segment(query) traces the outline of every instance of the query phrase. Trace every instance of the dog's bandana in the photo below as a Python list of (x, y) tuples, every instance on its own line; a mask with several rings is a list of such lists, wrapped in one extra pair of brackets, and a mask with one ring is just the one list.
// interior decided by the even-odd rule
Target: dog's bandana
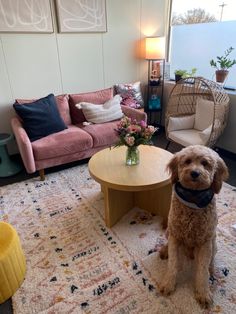
[(213, 190), (210, 188), (203, 190), (194, 190), (188, 189), (184, 187), (179, 183), (181, 182), (177, 182), (174, 186), (174, 190), (177, 197), (181, 202), (190, 207), (194, 209), (200, 209), (205, 207), (212, 201), (214, 194)]

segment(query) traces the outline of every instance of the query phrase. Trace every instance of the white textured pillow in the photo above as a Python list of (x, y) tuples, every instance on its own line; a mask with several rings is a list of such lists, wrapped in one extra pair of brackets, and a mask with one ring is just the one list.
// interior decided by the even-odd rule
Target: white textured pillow
[(121, 119), (123, 116), (123, 112), (122, 112), (120, 103), (122, 99), (120, 95), (115, 95), (114, 97), (103, 104), (94, 104), (86, 102), (81, 102), (75, 106), (79, 109), (82, 109), (84, 115), (87, 121), (97, 124), (116, 120)]
[(194, 128), (195, 129), (202, 131), (209, 127), (213, 122), (214, 112), (214, 102), (202, 98), (198, 98), (196, 106), (196, 112)]
[(189, 129), (193, 129), (195, 118), (195, 114), (186, 116), (171, 117), (169, 118), (168, 127), (168, 132), (180, 130)]

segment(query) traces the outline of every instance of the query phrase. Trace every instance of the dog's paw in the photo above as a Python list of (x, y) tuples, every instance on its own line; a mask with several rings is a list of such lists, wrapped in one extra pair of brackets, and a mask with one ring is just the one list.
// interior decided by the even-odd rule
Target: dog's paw
[(159, 289), (160, 293), (165, 296), (167, 296), (171, 294), (175, 289), (175, 284), (172, 283), (174, 282), (168, 281), (164, 281), (161, 285), (160, 283)]
[(210, 307), (211, 306), (213, 302), (213, 298), (211, 293), (209, 292), (211, 291), (204, 293), (196, 292), (195, 297), (196, 295), (196, 299), (201, 306), (206, 309)]

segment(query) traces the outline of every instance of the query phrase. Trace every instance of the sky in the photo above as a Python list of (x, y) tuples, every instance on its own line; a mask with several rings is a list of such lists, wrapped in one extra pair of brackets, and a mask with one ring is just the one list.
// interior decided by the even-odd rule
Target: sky
[[(182, 0), (173, 0), (172, 5), (172, 12), (177, 14), (181, 14), (184, 13), (188, 10), (190, 10), (196, 8), (200, 8), (205, 9), (206, 12), (211, 14), (215, 16), (219, 21), (222, 13), (222, 21), (236, 20), (236, 0)], [(220, 7), (221, 4), (225, 4), (224, 8), (223, 6), (223, 12), (222, 12), (222, 7)]]

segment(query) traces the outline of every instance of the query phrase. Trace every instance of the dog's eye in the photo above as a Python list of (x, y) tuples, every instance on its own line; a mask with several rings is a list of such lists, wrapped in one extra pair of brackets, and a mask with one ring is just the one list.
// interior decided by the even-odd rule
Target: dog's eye
[(185, 164), (189, 165), (190, 163), (191, 165), (192, 160), (190, 159), (186, 159), (185, 162)]
[(208, 162), (206, 160), (202, 160), (204, 161), (201, 161), (201, 163), (204, 167), (208, 166)]

